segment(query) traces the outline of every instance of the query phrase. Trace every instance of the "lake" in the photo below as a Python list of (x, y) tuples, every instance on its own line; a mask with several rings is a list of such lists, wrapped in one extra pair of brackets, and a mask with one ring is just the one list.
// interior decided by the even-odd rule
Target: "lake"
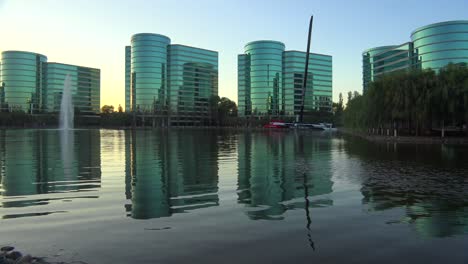
[(71, 131), (11, 129), (0, 131), (0, 245), (12, 245), (24, 253), (47, 257), (48, 261), (99, 263), (464, 263), (468, 263), (468, 147), (464, 146), (371, 143), (354, 137), (307, 131), (243, 131), (182, 129), (166, 130), (75, 130)]

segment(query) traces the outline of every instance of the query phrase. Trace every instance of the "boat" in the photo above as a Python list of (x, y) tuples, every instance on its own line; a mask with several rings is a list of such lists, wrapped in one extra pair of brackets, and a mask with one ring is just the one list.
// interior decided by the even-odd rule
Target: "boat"
[(274, 129), (284, 129), (288, 128), (307, 129), (325, 131), (327, 131), (332, 132), (338, 130), (330, 123), (315, 123), (317, 124), (311, 123), (287, 123), (283, 121), (279, 120), (271, 120), (269, 123), (264, 125), (263, 128)]
[(319, 123), (323, 125), (323, 127), (322, 125), (324, 131), (333, 132), (337, 131), (337, 128), (332, 126), (334, 125), (330, 123)]
[(283, 129), (291, 127), (286, 123), (284, 121), (278, 120), (271, 120), (269, 123), (264, 125), (263, 128), (268, 128)]

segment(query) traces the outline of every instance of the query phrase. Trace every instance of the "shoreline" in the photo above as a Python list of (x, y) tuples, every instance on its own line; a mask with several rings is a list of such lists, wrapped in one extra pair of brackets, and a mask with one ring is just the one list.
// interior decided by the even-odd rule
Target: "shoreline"
[[(396, 136), (370, 135), (366, 133), (351, 130), (343, 128), (338, 128), (337, 132), (331, 132), (344, 135), (361, 138), (370, 142), (381, 143), (392, 143), (415, 144), (435, 144), (458, 145), (468, 145), (468, 137), (447, 137), (443, 138), (439, 137), (417, 136)], [(232, 131), (230, 132), (239, 131), (273, 132), (280, 132), (285, 133), (293, 131), (295, 129), (277, 129), (258, 127), (228, 126), (182, 126), (160, 127), (153, 127), (149, 126), (145, 127), (119, 126), (87, 126), (83, 127), (80, 126), (73, 128), (77, 130), (86, 129), (131, 130), (209, 130)], [(27, 129), (42, 130), (59, 129), (55, 126), (33, 127), (4, 126), (0, 126), (0, 130), (6, 130)], [(322, 132), (322, 131), (303, 129), (298, 130), (302, 132), (308, 131), (309, 132)]]
[(399, 136), (395, 137), (393, 136), (371, 135), (365, 133), (348, 130), (349, 129), (339, 128), (338, 132), (342, 134), (361, 138), (371, 142), (382, 143), (393, 143), (416, 144), (436, 144), (459, 145), (468, 145), (468, 137), (443, 137), (445, 138), (438, 137), (416, 136)]
[[(80, 130), (93, 129), (126, 130), (219, 130), (242, 131), (264, 131), (283, 132), (294, 131), (294, 129), (274, 128), (266, 128), (259, 126), (255, 127), (235, 126), (168, 126), (158, 126), (154, 127), (150, 126), (139, 126), (135, 127), (129, 126), (77, 126), (72, 129)], [(5, 130), (9, 129), (14, 130), (26, 129), (47, 130), (59, 130), (58, 126), (48, 126), (32, 127), (10, 126), (0, 126), (0, 130)], [(300, 129), (300, 131), (317, 131), (319, 130)]]

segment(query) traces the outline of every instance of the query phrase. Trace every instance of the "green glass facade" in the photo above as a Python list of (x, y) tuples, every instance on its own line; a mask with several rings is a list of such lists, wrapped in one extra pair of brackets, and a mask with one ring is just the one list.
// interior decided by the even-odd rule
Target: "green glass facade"
[(169, 50), (169, 80), (168, 98), (171, 121), (180, 125), (188, 125), (198, 123), (208, 123), (211, 117), (210, 104), (211, 97), (218, 94), (218, 52), (212, 51), (180, 45), (170, 45)]
[(396, 45), (392, 46), (386, 46), (378, 47), (367, 50), (363, 53), (363, 83), (364, 91), (366, 91), (370, 83), (376, 79), (380, 75), (390, 72), (398, 70), (405, 69), (411, 66), (412, 54), (412, 43), (406, 43), (399, 46)]
[[(308, 80), (306, 88), (304, 104), (304, 112), (321, 111), (331, 112), (332, 108), (332, 56), (312, 53), (309, 56)], [(302, 101), (302, 91), (306, 56), (306, 52), (294, 51), (285, 51), (283, 58), (284, 101), (284, 114), (288, 116), (294, 115), (295, 116), (299, 114)]]
[(131, 39), (131, 107), (133, 111), (141, 112), (151, 114), (157, 113), (159, 111), (164, 110), (166, 104), (165, 99), (165, 95), (167, 84), (167, 59), (168, 47), (170, 43), (170, 39), (162, 35), (146, 33), (134, 34)]
[(84, 115), (99, 113), (100, 109), (100, 70), (96, 69), (65, 64), (57, 63), (47, 63), (45, 83), (46, 89), (43, 90), (43, 102), (42, 109), (47, 112), (60, 112), (60, 107), (64, 82), (67, 75), (70, 75), (71, 79), (71, 85), (72, 99), (75, 109), (79, 114)]
[(411, 35), (411, 42), (400, 45), (378, 47), (367, 50), (363, 52), (363, 91), (365, 92), (368, 88), (370, 83), (383, 74), (399, 70), (412, 68), (423, 69), (432, 69), (436, 71), (450, 63), (460, 64), (464, 64), (468, 63), (468, 21), (449, 21), (428, 25), (415, 30)]
[(437, 23), (422, 27), (414, 31), (411, 35), (412, 42), (414, 43), (414, 53), (416, 66), (423, 69), (430, 68), (436, 70), (450, 63), (459, 64), (468, 64), (468, 20), (464, 21), (452, 21)]
[(22, 51), (6, 51), (2, 52), (0, 74), (0, 103), (1, 111), (22, 111), (35, 114), (59, 111), (62, 92), (66, 75), (69, 74), (72, 78), (73, 100), (75, 108), (79, 114), (95, 114), (100, 112), (100, 70), (92, 68), (78, 66), (59, 63), (49, 63), (46, 56), (40, 54)]
[(238, 116), (248, 116), (252, 114), (252, 108), (250, 90), (250, 55), (240, 54), (238, 57)]
[[(305, 65), (306, 53), (298, 51), (285, 51), (285, 45), (281, 42), (265, 40), (249, 42), (245, 47), (245, 54), (238, 55), (238, 102), (239, 116), (293, 116), (298, 115), (302, 101), (302, 90)], [(332, 56), (311, 53), (309, 61), (308, 82), (304, 107), (305, 113), (318, 110), (331, 111), (332, 93)]]
[(249, 91), (250, 95), (251, 111), (253, 115), (280, 115), (280, 104), (282, 101), (282, 94), (280, 90), (282, 82), (282, 58), (285, 47), (283, 43), (275, 41), (256, 41), (248, 43), (245, 47), (245, 52), (249, 59), (249, 65), (250, 87), (246, 87)]
[(127, 112), (131, 110), (131, 106), (130, 102), (131, 98), (130, 88), (131, 72), (131, 46), (126, 46), (125, 49), (125, 111), (127, 111)]
[(126, 104), (126, 109), (145, 116), (167, 119), (170, 124), (177, 125), (187, 125), (206, 124), (211, 120), (210, 104), (212, 97), (218, 95), (218, 52), (176, 44), (171, 45), (168, 37), (156, 34), (142, 33), (131, 36), (131, 47), (126, 47), (126, 84), (125, 88)]
[(3, 51), (1, 57), (0, 86), (0, 106), (2, 111), (24, 111), (29, 113), (38, 111), (41, 104), (41, 92), (43, 89), (43, 74), (44, 66), (47, 61), (47, 57), (43, 55), (31, 52), (15, 51)]

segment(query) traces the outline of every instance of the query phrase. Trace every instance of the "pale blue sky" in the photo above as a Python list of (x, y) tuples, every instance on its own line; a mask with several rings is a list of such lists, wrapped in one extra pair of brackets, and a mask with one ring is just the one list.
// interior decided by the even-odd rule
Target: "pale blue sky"
[(0, 50), (23, 50), (42, 53), (48, 56), (47, 60), (101, 68), (101, 104), (124, 105), (124, 46), (129, 45), (131, 34), (145, 32), (158, 33), (171, 37), (171, 42), (219, 51), (219, 94), (237, 101), (237, 54), (242, 53), (244, 45), (248, 42), (261, 39), (281, 40), (286, 45), (286, 49), (305, 50), (309, 16), (314, 14), (314, 23), (311, 52), (333, 55), (333, 80), (334, 102), (340, 92), (345, 93), (350, 90), (362, 91), (361, 54), (363, 50), (377, 46), (403, 43), (410, 40), (410, 32), (419, 27), (431, 23), (449, 20), (468, 20), (468, 1), (420, 1), (414, 0), (372, 1), (368, 0), (360, 1), (331, 0), (321, 1), (290, 0), (286, 1), (274, 0), (263, 1), (257, 0), (222, 1), (208, 0), (189, 1), (109, 0), (12, 0), (6, 1), (0, 0)]

